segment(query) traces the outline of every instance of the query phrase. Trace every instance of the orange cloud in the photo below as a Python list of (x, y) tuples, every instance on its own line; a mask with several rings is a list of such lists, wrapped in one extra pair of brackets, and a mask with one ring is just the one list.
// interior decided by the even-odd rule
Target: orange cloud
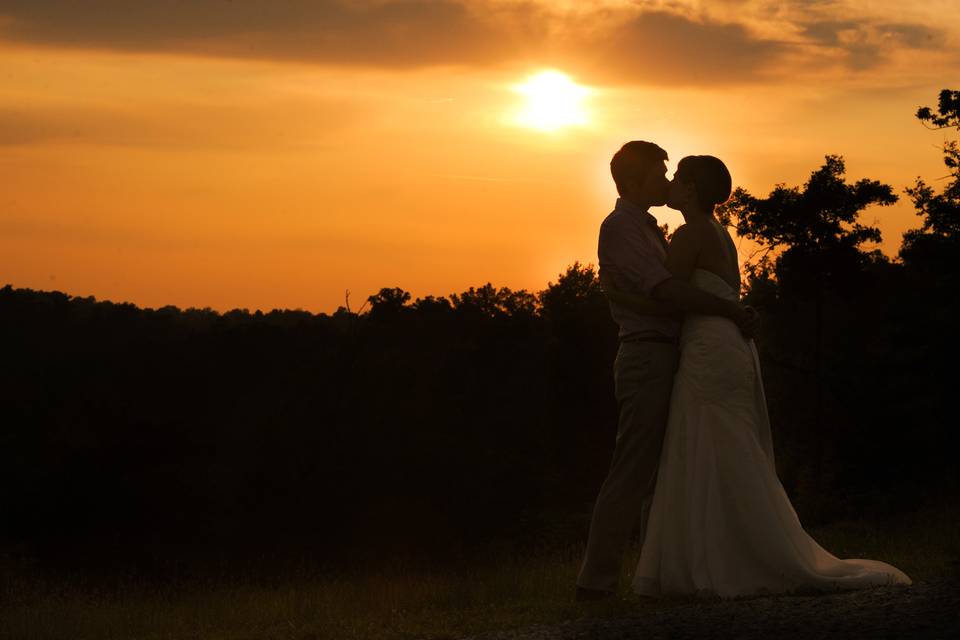
[(841, 20), (815, 20), (798, 22), (802, 35), (813, 43), (833, 49), (838, 55), (841, 62), (850, 69), (861, 70), (874, 68), (886, 61), (895, 49), (915, 49), (924, 50), (935, 49), (944, 45), (946, 41), (946, 35), (943, 30), (913, 23), (889, 23), (879, 22), (866, 18)]
[(793, 47), (783, 42), (759, 37), (742, 24), (715, 21), (708, 18), (697, 19), (670, 12), (652, 11), (638, 14), (602, 33), (586, 50), (593, 52), (589, 68), (596, 74), (615, 79), (662, 85), (692, 85), (705, 86), (760, 81), (782, 74), (781, 63)]
[(125, 0), (90, 0), (80, 3), (63, 0), (31, 1), (9, 0), (0, 9), (8, 21), (0, 32), (6, 41), (51, 46), (182, 53), (235, 57), (405, 67), (439, 63), (486, 63), (507, 57), (513, 51), (501, 32), (465, 4), (451, 0), (420, 0), (362, 5), (341, 0), (274, 2), (267, 0), (193, 0), (186, 2), (171, 0), (132, 3)]
[(0, 5), (0, 42), (62, 48), (69, 47), (396, 68), (448, 65), (484, 66), (525, 61), (582, 69), (598, 79), (630, 83), (707, 86), (794, 79), (799, 72), (833, 65), (858, 70), (872, 69), (888, 60), (894, 51), (938, 48), (948, 41), (944, 29), (905, 20), (896, 21), (868, 15), (854, 17), (838, 3), (799, 1), (785, 3), (776, 11), (755, 2), (728, 2), (710, 12), (677, 2), (642, 7), (599, 3), (563, 9), (549, 3), (478, 0), (390, 0), (362, 3), (345, 0), (291, 0), (283, 3), (266, 0), (157, 0), (135, 3), (124, 0), (90, 0), (80, 3), (67, 0), (7, 0)]

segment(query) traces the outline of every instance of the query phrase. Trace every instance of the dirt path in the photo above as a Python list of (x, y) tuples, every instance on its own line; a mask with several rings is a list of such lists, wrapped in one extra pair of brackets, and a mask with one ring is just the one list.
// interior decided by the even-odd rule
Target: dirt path
[(638, 611), (625, 616), (605, 618), (584, 618), (553, 625), (541, 625), (505, 632), (493, 632), (472, 636), (469, 640), (633, 640), (693, 638), (728, 638), (789, 640), (801, 638), (925, 638), (933, 639), (960, 638), (960, 574), (953, 576), (920, 581), (909, 587), (889, 587), (819, 596), (768, 597), (730, 601), (638, 603)]

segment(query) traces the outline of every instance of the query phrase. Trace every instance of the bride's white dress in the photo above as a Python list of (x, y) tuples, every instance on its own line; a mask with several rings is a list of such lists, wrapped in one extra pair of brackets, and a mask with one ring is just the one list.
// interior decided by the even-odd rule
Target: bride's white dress
[[(883, 562), (860, 559), (840, 560), (822, 548), (805, 532), (775, 472), (771, 435), (756, 349), (752, 340), (744, 340), (737, 326), (726, 318), (710, 316), (687, 316), (682, 327), (680, 364), (675, 377), (669, 418), (647, 530), (633, 584), (634, 591), (643, 595), (678, 594), (710, 594), (726, 597), (754, 594), (853, 589), (884, 584), (911, 584), (910, 578), (897, 568)], [(721, 278), (710, 271), (695, 269), (690, 283), (717, 296), (737, 300), (739, 295)]]

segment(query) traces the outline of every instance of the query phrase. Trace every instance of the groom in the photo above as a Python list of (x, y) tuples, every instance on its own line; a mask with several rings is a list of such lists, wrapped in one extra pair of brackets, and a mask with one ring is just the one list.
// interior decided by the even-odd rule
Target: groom
[[(619, 326), (619, 348), (614, 364), (615, 393), (619, 408), (618, 428), (612, 462), (594, 507), (586, 552), (577, 581), (577, 601), (604, 599), (616, 593), (624, 548), (634, 526), (640, 524), (641, 534), (645, 533), (649, 504), (653, 494), (668, 415), (673, 379), (679, 360), (678, 337), (682, 313), (728, 316), (748, 335), (756, 328), (757, 313), (737, 303), (714, 296), (676, 278), (666, 269), (667, 240), (648, 208), (666, 204), (669, 182), (666, 177), (668, 153), (653, 143), (633, 140), (625, 144), (611, 159), (611, 171), (619, 196), (614, 209), (600, 227), (598, 253), (601, 281), (609, 300), (611, 314)], [(620, 291), (641, 293), (646, 297), (624, 294)]]

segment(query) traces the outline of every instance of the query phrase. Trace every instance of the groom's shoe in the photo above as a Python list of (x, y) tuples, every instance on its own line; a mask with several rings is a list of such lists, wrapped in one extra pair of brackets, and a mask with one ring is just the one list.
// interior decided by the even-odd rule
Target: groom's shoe
[(615, 593), (612, 591), (594, 589), (577, 586), (576, 589), (576, 596), (575, 598), (577, 602), (592, 602), (608, 600), (614, 597)]

